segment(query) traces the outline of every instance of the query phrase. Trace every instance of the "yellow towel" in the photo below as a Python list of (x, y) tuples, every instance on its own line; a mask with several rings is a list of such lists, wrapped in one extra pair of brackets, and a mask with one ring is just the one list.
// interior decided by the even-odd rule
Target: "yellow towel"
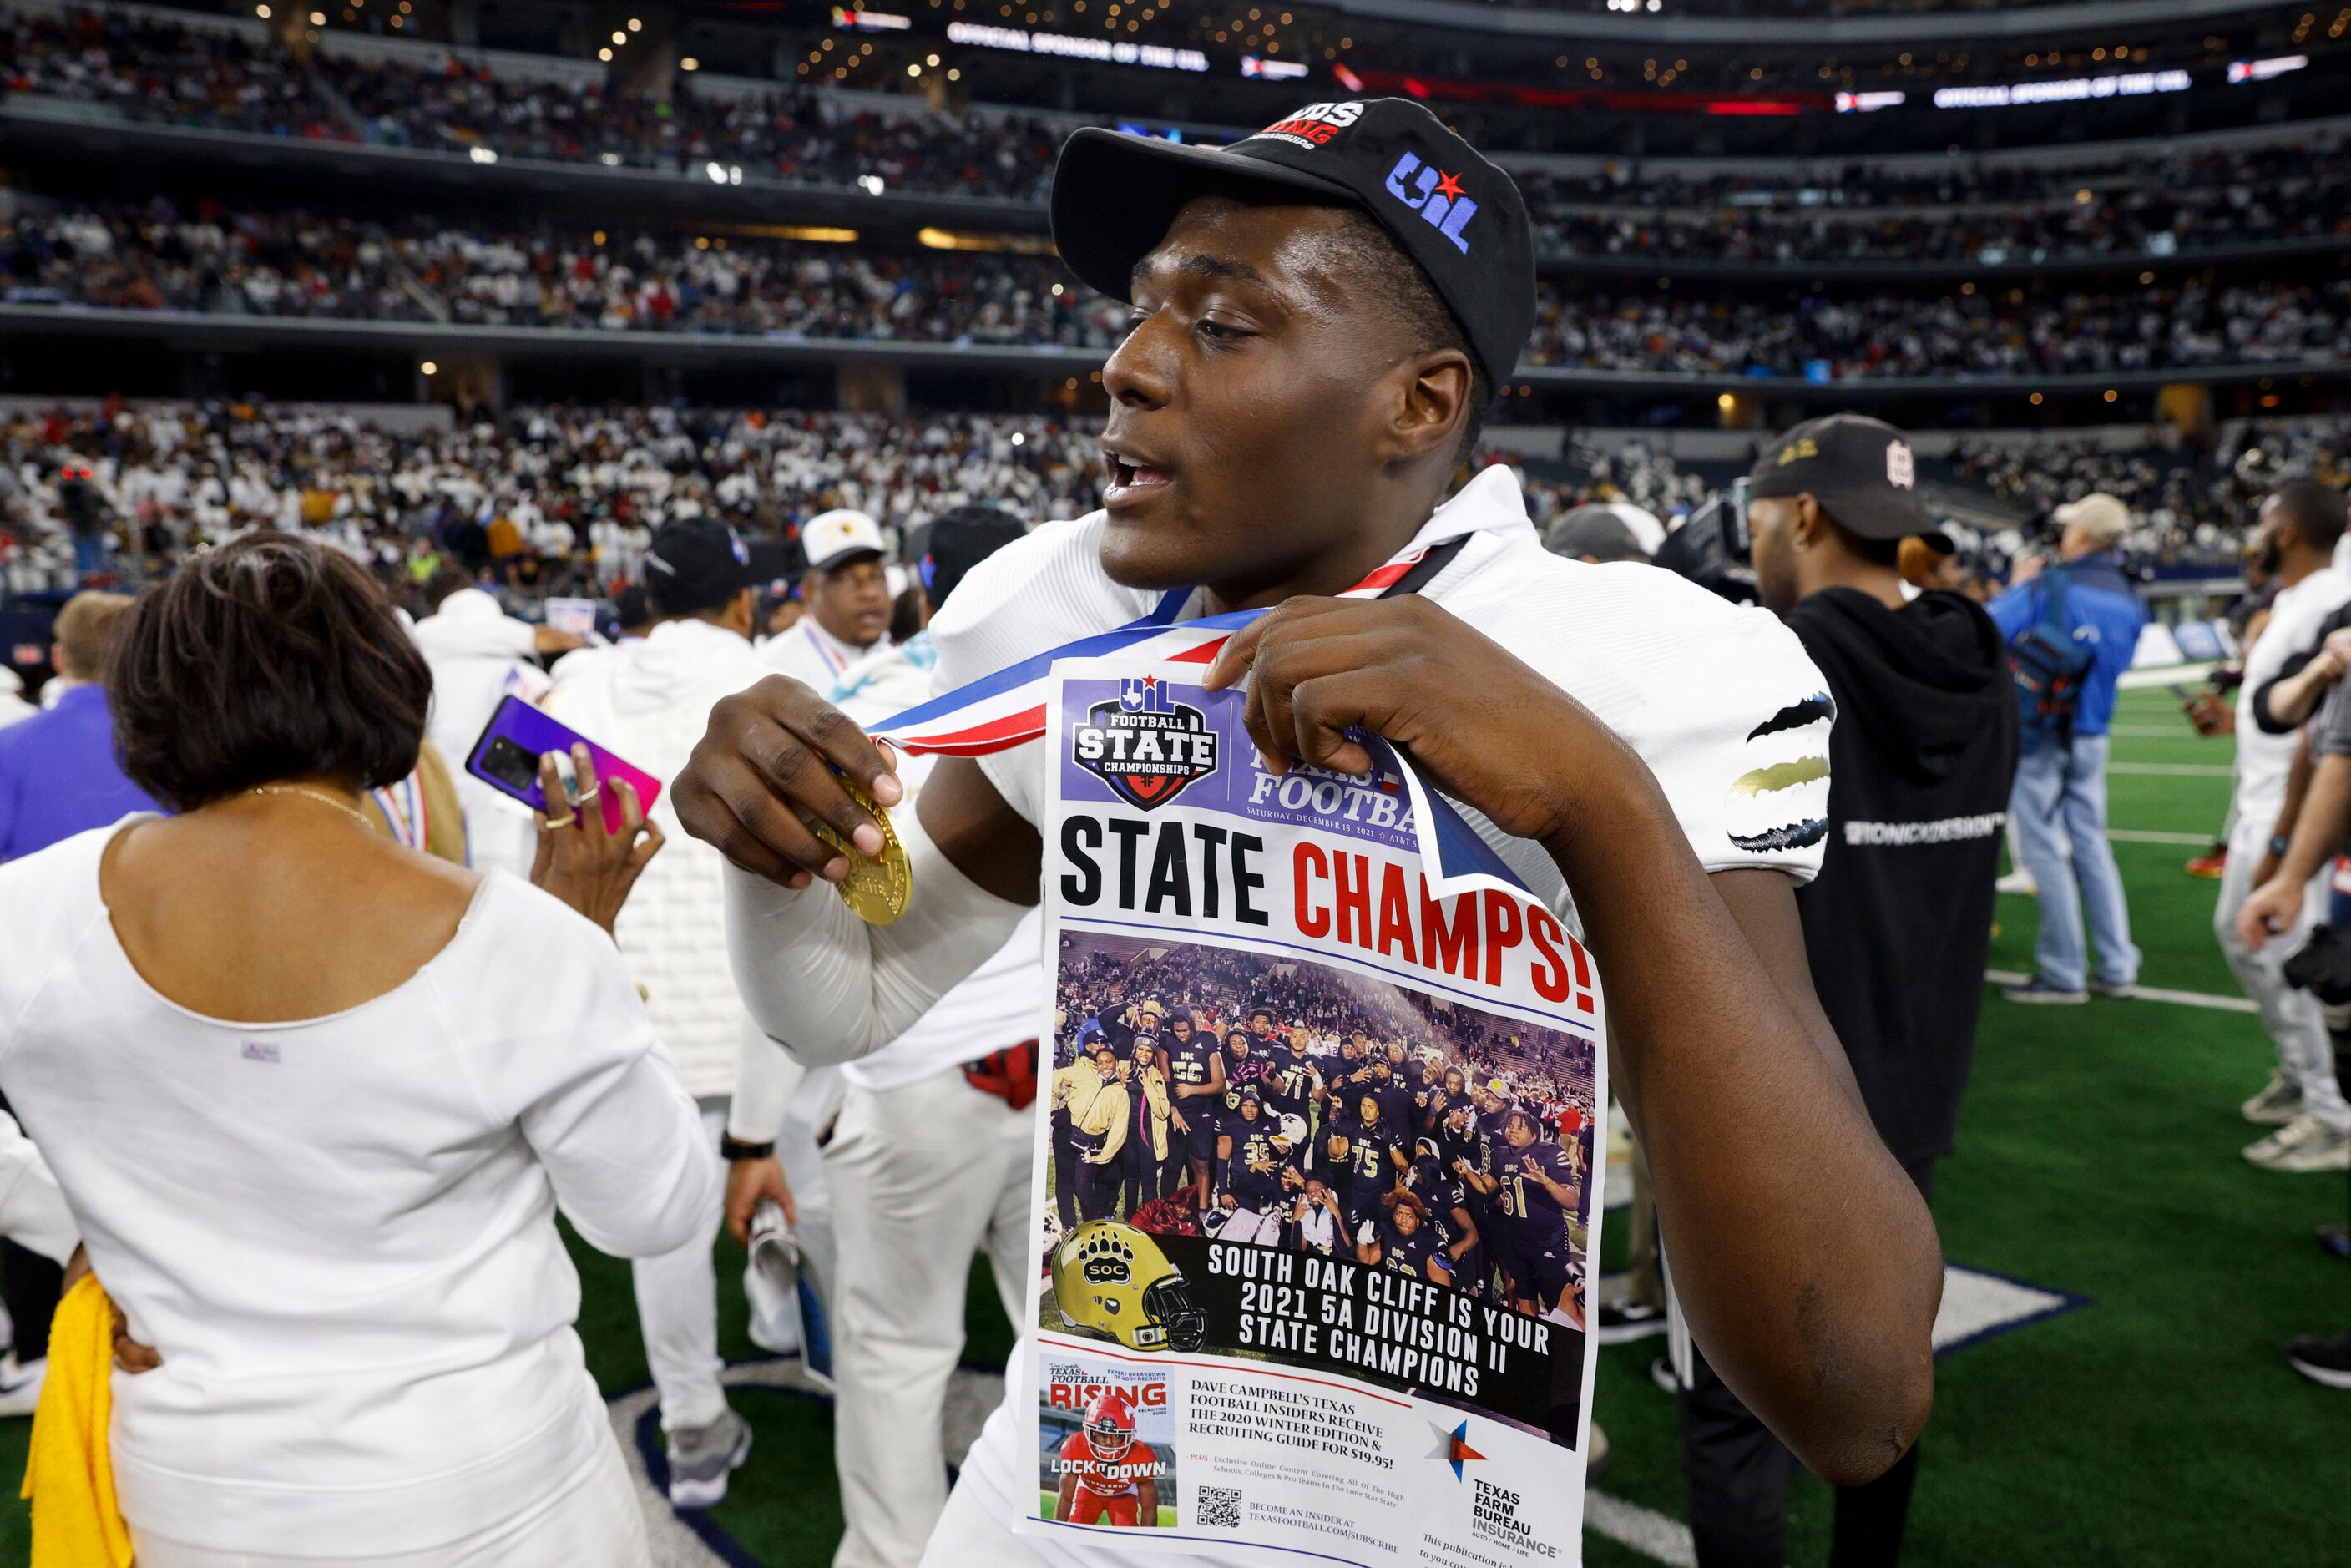
[(84, 1276), (64, 1297), (53, 1316), (47, 1375), (35, 1416), (21, 1496), (32, 1501), (31, 1568), (130, 1568), (133, 1556), (130, 1536), (117, 1505), (109, 1444), (113, 1327), (113, 1307), (94, 1276)]

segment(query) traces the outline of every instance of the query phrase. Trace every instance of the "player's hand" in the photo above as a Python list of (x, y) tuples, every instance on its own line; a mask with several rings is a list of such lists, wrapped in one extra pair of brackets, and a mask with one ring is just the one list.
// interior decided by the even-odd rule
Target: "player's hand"
[(771, 1155), (760, 1158), (734, 1161), (729, 1164), (725, 1187), (724, 1214), (727, 1228), (739, 1243), (748, 1246), (748, 1228), (755, 1210), (760, 1200), (771, 1198), (778, 1202), (788, 1219), (797, 1225), (797, 1204), (778, 1159)]
[(1171, 1103), (1170, 1113), (1171, 1124), (1176, 1132), (1188, 1134), (1190, 1129), (1188, 1122), (1180, 1110), (1175, 1108)]
[[(555, 753), (541, 757), (538, 778), (545, 800), (564, 803), (562, 811), (551, 821), (547, 811), (534, 812), (538, 840), (529, 880), (611, 933), (619, 913), (643, 871), (666, 841), (659, 826), (648, 821), (632, 784), (622, 778), (600, 783), (589, 748), (580, 744), (571, 751), (580, 796), (572, 801), (560, 782)], [(618, 833), (608, 829), (601, 794), (607, 788), (620, 804), (622, 821)]]
[(885, 752), (851, 720), (802, 683), (777, 674), (722, 700), (713, 708), (707, 729), (672, 789), (681, 825), (746, 870), (792, 888), (805, 888), (816, 877), (837, 882), (849, 873), (850, 862), (810, 831), (810, 822), (821, 820), (869, 857), (884, 847), (881, 829), (842, 789), (836, 768), (885, 809), (902, 802), (905, 793)]
[(2274, 878), (2258, 886), (2241, 907), (2236, 923), (2237, 935), (2250, 951), (2259, 951), (2272, 936), (2288, 930), (2299, 917), (2304, 906), (2304, 888), (2300, 884)]

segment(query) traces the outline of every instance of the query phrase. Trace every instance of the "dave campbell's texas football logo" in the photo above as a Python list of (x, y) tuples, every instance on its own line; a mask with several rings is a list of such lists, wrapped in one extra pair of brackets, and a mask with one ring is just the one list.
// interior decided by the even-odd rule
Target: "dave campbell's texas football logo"
[(1155, 676), (1122, 678), (1120, 697), (1093, 704), (1073, 736), (1073, 760), (1103, 780), (1122, 800), (1147, 811), (1172, 801), (1190, 782), (1213, 773), (1217, 766), (1218, 737), (1198, 708), (1174, 701), (1169, 685)]

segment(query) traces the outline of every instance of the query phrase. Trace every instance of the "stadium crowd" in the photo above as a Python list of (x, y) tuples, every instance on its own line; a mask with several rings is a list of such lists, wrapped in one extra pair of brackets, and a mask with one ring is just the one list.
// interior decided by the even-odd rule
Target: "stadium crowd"
[[(630, 94), (592, 80), (567, 84), (507, 77), (455, 55), (364, 61), (323, 49), (298, 62), (275, 46), (106, 11), (16, 16), (0, 24), (0, 81), (12, 89), (104, 104), (132, 119), (280, 136), (699, 172), (713, 162), (758, 177), (841, 187), (877, 179), (884, 188), (1041, 201), (1065, 127), (1010, 112), (925, 112), (893, 118), (849, 109), (797, 86), (746, 95), (694, 90), (690, 77), (668, 99)], [(1829, 171), (1699, 175), (1630, 162), (1574, 176), (1527, 166), (1517, 171), (1541, 247), (1563, 255), (1782, 263), (1970, 257), (1990, 265), (2095, 256), (2159, 257), (2181, 249), (2341, 234), (2346, 225), (2345, 149), (2337, 137), (2161, 159), (2129, 158), (2070, 168), (1955, 161), (1930, 171), (1858, 164)]]
[(486, 234), (425, 219), (386, 225), (307, 214), (229, 213), (204, 204), (183, 215), (160, 202), (136, 211), (82, 209), (24, 214), (0, 238), (0, 296), (17, 303), (72, 303), (118, 308), (165, 308), (258, 315), (614, 330), (683, 330), (765, 336), (1107, 347), (1115, 342), (1124, 308), (1066, 282), (1050, 257), (918, 252), (904, 256), (840, 246), (713, 235), (494, 231)]
[(842, 186), (873, 176), (894, 187), (1041, 200), (1060, 134), (1041, 122), (956, 115), (918, 115), (898, 120), (840, 110), (801, 89), (741, 99), (683, 89), (666, 99), (608, 90), (601, 84), (505, 79), (451, 57), (435, 66), (356, 60), (323, 50), (298, 61), (274, 45), (255, 46), (231, 35), (112, 13), (80, 11), (63, 17), (16, 14), (0, 26), (0, 81), (11, 89), (101, 103), (131, 119), (281, 136), (383, 145), (696, 172), (714, 160), (742, 166), (770, 179)]
[[(878, 250), (730, 236), (479, 230), (424, 220), (386, 225), (319, 214), (175, 211), (161, 202), (135, 211), (76, 208), (24, 212), (0, 244), (0, 288), (12, 302), (619, 330), (679, 330), (789, 337), (1113, 347), (1123, 330), (1124, 307), (1061, 278), (1050, 257)], [(2351, 280), (2045, 293), (1960, 289), (1926, 298), (1900, 294), (1807, 295), (1793, 302), (1543, 286), (1526, 363), (1594, 371), (1832, 377), (2050, 374), (2351, 359)]]
[[(263, 527), (307, 529), (388, 576), (421, 580), (445, 556), (496, 572), (521, 601), (556, 593), (607, 591), (634, 579), (650, 533), (666, 520), (718, 515), (756, 537), (789, 538), (806, 517), (839, 506), (866, 509), (907, 533), (937, 515), (974, 501), (1015, 506), (1035, 517), (1075, 517), (1092, 507), (1093, 436), (1042, 417), (939, 415), (895, 422), (880, 416), (655, 409), (519, 408), (498, 420), (462, 420), (445, 431), (392, 432), (342, 413), (292, 407), (154, 404), (81, 413), (18, 411), (0, 427), (0, 571), (16, 592), (70, 588), (76, 580), (71, 486), (84, 484), (97, 495), (116, 552), (132, 552), (152, 569)], [(114, 575), (136, 581), (139, 561), (117, 561)]]

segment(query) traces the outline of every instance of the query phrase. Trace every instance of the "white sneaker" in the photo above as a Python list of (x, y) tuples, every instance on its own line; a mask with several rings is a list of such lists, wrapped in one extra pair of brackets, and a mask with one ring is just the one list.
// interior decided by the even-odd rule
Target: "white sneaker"
[(2302, 1097), (2299, 1086), (2286, 1078), (2283, 1071), (2274, 1070), (2263, 1089), (2242, 1103), (2241, 1112), (2247, 1121), (2257, 1124), (2281, 1126), (2290, 1124), (2302, 1113)]
[(1996, 894), (2037, 896), (2038, 891), (2037, 881), (2030, 871), (2021, 867), (1995, 879)]
[(2243, 1150), (2244, 1158), (2258, 1166), (2276, 1172), (2294, 1174), (2351, 1171), (2351, 1132), (2335, 1130), (2308, 1113), (2304, 1114)]
[(18, 1368), (12, 1352), (7, 1360), (5, 1375), (0, 1376), (0, 1417), (31, 1416), (37, 1407), (45, 1380), (47, 1364), (45, 1357)]

